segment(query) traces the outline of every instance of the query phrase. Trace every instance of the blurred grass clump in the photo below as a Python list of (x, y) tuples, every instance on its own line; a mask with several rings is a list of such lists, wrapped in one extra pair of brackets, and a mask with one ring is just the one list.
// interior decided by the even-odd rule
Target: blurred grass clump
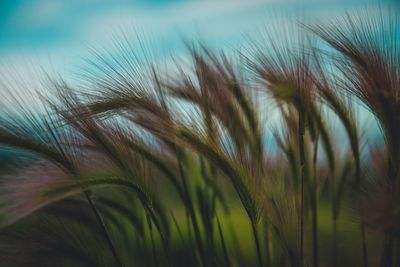
[[(81, 86), (72, 86), (60, 77), (50, 77), (45, 90), (13, 91), (13, 83), (2, 82), (0, 126), (1, 161), (0, 168), (0, 266), (396, 266), (400, 266), (400, 179), (400, 45), (399, 25), (396, 14), (359, 13), (325, 23), (301, 26), (278, 33), (268, 32), (260, 42), (252, 42), (246, 49), (232, 53), (212, 51), (203, 44), (187, 45), (190, 57), (176, 61), (164, 71), (148, 57), (142, 60), (127, 42), (116, 42), (119, 54), (94, 53), (82, 75)], [(359, 113), (372, 117), (379, 127), (363, 126)]]

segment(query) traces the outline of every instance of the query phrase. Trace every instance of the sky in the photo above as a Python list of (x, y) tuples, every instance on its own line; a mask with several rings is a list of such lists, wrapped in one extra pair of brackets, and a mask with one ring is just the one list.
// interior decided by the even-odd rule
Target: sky
[(145, 37), (154, 49), (174, 54), (184, 53), (183, 39), (188, 40), (200, 39), (207, 42), (211, 47), (230, 48), (239, 45), (243, 40), (243, 34), (256, 35), (262, 27), (266, 26), (276, 19), (319, 18), (324, 19), (344, 12), (364, 8), (374, 8), (378, 5), (394, 4), (396, 0), (283, 0), (120, 0), (0, 0), (0, 74), (17, 72), (21, 76), (30, 70), (40, 68), (67, 75), (82, 66), (85, 58), (90, 57), (90, 49), (103, 49), (112, 53), (113, 43), (125, 33), (134, 47), (139, 47), (138, 36)]

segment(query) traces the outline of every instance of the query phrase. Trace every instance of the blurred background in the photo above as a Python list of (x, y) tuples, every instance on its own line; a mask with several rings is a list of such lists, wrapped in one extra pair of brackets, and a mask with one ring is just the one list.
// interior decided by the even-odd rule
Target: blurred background
[[(112, 53), (112, 43), (120, 38), (124, 32), (135, 33), (150, 40), (155, 49), (167, 54), (178, 55), (184, 51), (182, 40), (202, 39), (210, 46), (229, 48), (236, 47), (244, 40), (243, 35), (256, 35), (261, 28), (272, 24), (275, 28), (279, 25), (272, 20), (290, 18), (303, 18), (310, 19), (320, 17), (324, 19), (334, 16), (342, 12), (356, 10), (361, 8), (376, 9), (386, 4), (396, 5), (396, 0), (304, 0), (201, 0), (75, 0), (1, 0), (0, 5), (0, 62), (1, 72), (28, 78), (23, 72), (35, 71), (40, 67), (46, 70), (68, 76), (79, 69), (83, 63), (82, 58), (87, 58), (91, 48), (104, 49)], [(128, 34), (127, 38), (132, 40), (132, 47), (139, 47), (136, 34)]]
[[(46, 78), (45, 74), (49, 74), (49, 77), (57, 77), (53, 74), (59, 74), (70, 83), (79, 83), (79, 78), (86, 74), (84, 71), (88, 63), (85, 59), (89, 59), (93, 58), (93, 53), (98, 53), (101, 55), (105, 53), (115, 59), (119, 59), (119, 55), (115, 53), (121, 53), (121, 47), (118, 47), (120, 43), (118, 42), (128, 42), (130, 46), (129, 49), (136, 50), (140, 53), (141, 50), (148, 50), (153, 58), (149, 59), (153, 62), (162, 61), (164, 63), (176, 57), (183, 57), (188, 54), (187, 46), (185, 48), (185, 43), (195, 42), (198, 40), (202, 41), (210, 47), (214, 49), (223, 49), (226, 51), (240, 49), (246, 49), (246, 45), (249, 45), (249, 40), (255, 40), (262, 41), (262, 35), (263, 29), (271, 29), (278, 33), (282, 32), (282, 37), (285, 37), (284, 29), (285, 31), (286, 22), (290, 23), (299, 21), (304, 22), (308, 22), (313, 25), (314, 20), (325, 23), (327, 21), (333, 18), (343, 17), (344, 12), (349, 12), (349, 14), (355, 14), (359, 11), (368, 11), (368, 14), (380, 13), (381, 8), (393, 7), (398, 8), (398, 1), (392, 0), (339, 0), (335, 1), (331, 0), (307, 0), (303, 1), (297, 0), (223, 0), (195, 0), (191, 1), (175, 0), (156, 0), (152, 1), (138, 0), (137, 1), (131, 0), (122, 0), (118, 1), (114, 0), (59, 0), (40, 0), (36, 1), (18, 0), (10, 1), (0, 0), (0, 21), (1, 19), (0, 26), (0, 96), (8, 94), (1, 94), (8, 90), (20, 92), (15, 99), (11, 97), (15, 102), (19, 104), (19, 108), (23, 110), (24, 106), (30, 107), (31, 102), (35, 100), (28, 94), (24, 95), (23, 92), (27, 92), (32, 89), (39, 88), (40, 82)], [(327, 176), (328, 171), (327, 164), (322, 164), (321, 171), (322, 175), (321, 175), (323, 183), (318, 181), (319, 188), (317, 188), (317, 171), (316, 167), (317, 163), (318, 142), (318, 134), (316, 139), (312, 141), (311, 135), (307, 140), (309, 148), (308, 151), (313, 151), (315, 159), (313, 161), (314, 167), (315, 191), (310, 191), (313, 195), (313, 201), (317, 201), (317, 196), (318, 192), (322, 192), (321, 195), (318, 210), (320, 225), (317, 224), (317, 203), (313, 207), (316, 221), (314, 225), (315, 237), (317, 232), (319, 232), (322, 242), (320, 242), (322, 249), (321, 248), (320, 258), (325, 259), (330, 252), (331, 228), (335, 228), (332, 235), (335, 238), (333, 242), (334, 243), (332, 257), (336, 261), (336, 255), (341, 255), (339, 260), (349, 258), (347, 262), (351, 262), (353, 264), (347, 266), (362, 266), (355, 264), (361, 262), (361, 257), (355, 254), (357, 250), (361, 254), (360, 245), (355, 243), (359, 241), (359, 237), (354, 238), (359, 228), (363, 229), (364, 225), (362, 219), (360, 225), (355, 226), (354, 227), (354, 222), (358, 223), (354, 215), (355, 212), (349, 209), (343, 211), (344, 215), (343, 221), (348, 222), (349, 220), (352, 224), (343, 224), (340, 221), (342, 228), (338, 230), (341, 241), (339, 248), (341, 253), (340, 254), (336, 253), (336, 248), (337, 244), (336, 239), (336, 228), (338, 209), (338, 203), (342, 203), (338, 199), (343, 195), (341, 190), (347, 187), (345, 178), (351, 174), (352, 158), (347, 156), (351, 154), (349, 148), (350, 146), (343, 140), (347, 140), (345, 129), (341, 126), (338, 117), (335, 121), (330, 119), (332, 117), (328, 116), (322, 118), (326, 119), (332, 129), (332, 140), (334, 140), (334, 144), (332, 147), (333, 152), (337, 153), (336, 157), (339, 163), (337, 168), (341, 171), (333, 172), (331, 176)], [(239, 200), (233, 192), (233, 188), (227, 187), (228, 183), (224, 182), (221, 187), (225, 190), (222, 194), (228, 196), (227, 202), (233, 207), (233, 211), (229, 218), (233, 223), (232, 229), (229, 230), (225, 218), (222, 219), (222, 227), (225, 231), (227, 229), (233, 233), (238, 232), (238, 240), (240, 240), (240, 244), (244, 247), (244, 258), (248, 257), (250, 262), (255, 261), (255, 257), (252, 258), (252, 253), (256, 251), (250, 251), (254, 248), (252, 244), (253, 238), (250, 234), (250, 225), (247, 217), (243, 216), (246, 214), (240, 208), (239, 210), (240, 204)], [(208, 197), (209, 190), (213, 190), (218, 191), (211, 186), (215, 186), (206, 179), (205, 171), (207, 168), (203, 166), (203, 157), (198, 158), (190, 154), (186, 160), (182, 160), (189, 175), (194, 181), (190, 186), (193, 187), (189, 190), (196, 190), (197, 195), (196, 196), (199, 203), (196, 207), (204, 208), (199, 210), (199, 213), (205, 210), (207, 211), (205, 203), (208, 203), (204, 200), (209, 198)], [(33, 137), (33, 139), (40, 139), (39, 143), (45, 147), (48, 145), (47, 139), (40, 136), (44, 132), (39, 130), (43, 128), (27, 127), (24, 128), (24, 124), (18, 125), (18, 118), (14, 121), (15, 117), (11, 116), (7, 117), (5, 105), (0, 105), (0, 134), (3, 134), (3, 129), (9, 130), (7, 133), (18, 140), (20, 133), (18, 130), (23, 129), (20, 131), (28, 136), (22, 136), (25, 138)], [(360, 119), (360, 133), (362, 133), (359, 140), (369, 140), (371, 144), (384, 145), (384, 139), (382, 135), (379, 131), (375, 131), (380, 128), (376, 123), (376, 119), (371, 116), (371, 113), (363, 113), (363, 109), (360, 108), (360, 114), (358, 114)], [(191, 248), (185, 244), (187, 238), (189, 245), (192, 241), (191, 231), (191, 227), (186, 210), (181, 206), (178, 207), (171, 205), (177, 214), (178, 220), (182, 225), (182, 222), (189, 222), (186, 226), (186, 233), (183, 234), (182, 243), (178, 242), (174, 245), (176, 245), (174, 253), (176, 258), (183, 258), (188, 255), (190, 259), (195, 259), (197, 255), (189, 255), (187, 250)], [(108, 201), (115, 200), (113, 194), (115, 194), (118, 203), (118, 196), (120, 197), (123, 207), (130, 207), (132, 201), (128, 198), (122, 200), (125, 196), (119, 191), (99, 191), (98, 197), (99, 202), (104, 201), (103, 212), (107, 212), (107, 208), (111, 203), (105, 204)], [(27, 160), (32, 160), (27, 155), (23, 154), (11, 155), (16, 152), (0, 146), (0, 171), (4, 171), (6, 173), (10, 170), (6, 168), (13, 169), (7, 165), (7, 160), (13, 158), (12, 156), (17, 159), (26, 157)], [(25, 242), (24, 239), (17, 240), (13, 235), (15, 233), (19, 234), (18, 228), (15, 231), (6, 229), (2, 233), (0, 230), (0, 251), (2, 251), (2, 243), (3, 241), (3, 246), (11, 251), (15, 251), (19, 252), (19, 250), (14, 250), (12, 245), (7, 244), (7, 239), (2, 239), (1, 234), (11, 235), (7, 236), (12, 240), (21, 241), (21, 244), (17, 242), (13, 245), (18, 248), (23, 245), (27, 245), (27, 251), (32, 250), (30, 244)], [(154, 253), (158, 251), (154, 247), (150, 250), (150, 243), (153, 247), (154, 245), (153, 237), (149, 238), (145, 233), (143, 240), (137, 239), (134, 240), (135, 244), (132, 246), (142, 247), (140, 242), (144, 240), (147, 245), (143, 249), (138, 251), (138, 258), (140, 258), (144, 255), (146, 256), (142, 258), (148, 258), (151, 260), (150, 252)], [(364, 229), (362, 230), (363, 234), (363, 240), (364, 244), (371, 245), (370, 249), (372, 256), (369, 258), (373, 260), (372, 262), (378, 262), (381, 249), (380, 247), (380, 243), (376, 242), (375, 236), (371, 236), (370, 240), (365, 241)], [(278, 157), (272, 159), (266, 158), (266, 162), (270, 159), (272, 163), (271, 166), (277, 166), (277, 170), (273, 169), (271, 173), (276, 172), (279, 179), (281, 174), (283, 178), (287, 171), (283, 168), (284, 171), (280, 171), (279, 168), (286, 165), (282, 163), (281, 159)], [(284, 189), (283, 185), (279, 192), (278, 188), (270, 191), (270, 194), (278, 199), (282, 199), (282, 203), (285, 204), (289, 194)], [(161, 195), (160, 199), (168, 199), (172, 204), (179, 203), (173, 196), (175, 195), (169, 193), (173, 189), (168, 187), (165, 191), (164, 184), (162, 183), (160, 188), (164, 189), (159, 191), (166, 195)], [(273, 148), (277, 148), (278, 147), (272, 137), (273, 137), (274, 131), (265, 131), (266, 133), (262, 137), (266, 139), (265, 143)], [(25, 226), (22, 221), (21, 226), (16, 224), (16, 228), (20, 226), (23, 231), (26, 229), (29, 238), (30, 229), (35, 229), (38, 224), (34, 221), (28, 221), (28, 226)], [(368, 157), (361, 153), (361, 159), (366, 161), (361, 163), (366, 166), (371, 165), (370, 163), (375, 160), (373, 152), (370, 157), (366, 148), (365, 150)], [(218, 98), (218, 94), (210, 96), (210, 103), (224, 107), (225, 107), (226, 100), (222, 94), (219, 95), (221, 101), (213, 103), (213, 98)], [(51, 170), (45, 168), (45, 164), (43, 168), (43, 173), (41, 173), (42, 169), (39, 168), (38, 175), (36, 172), (37, 177), (42, 178), (42, 175), (45, 179), (47, 173), (49, 177), (52, 175)], [(33, 239), (36, 243), (36, 239), (42, 241), (43, 233), (47, 233), (47, 228), (43, 226), (43, 230), (39, 229), (38, 233), (34, 232), (36, 235)], [(293, 172), (295, 173), (303, 168), (303, 164), (298, 164), (294, 155), (293, 159)], [(25, 183), (27, 184), (20, 183), (24, 186), (26, 185), (28, 189), (31, 185), (32, 195), (36, 197), (35, 193), (39, 191), (34, 183)], [(119, 240), (121, 248), (125, 248), (124, 252), (132, 251), (129, 246), (123, 247), (122, 245), (127, 239), (129, 244), (133, 244), (129, 238), (124, 239), (120, 238)], [(29, 190), (20, 190), (20, 184), (17, 183), (17, 185), (9, 188), (17, 188), (16, 192), (28, 193), (27, 203), (31, 204), (29, 197)], [(73, 202), (69, 204), (68, 200), (60, 204), (66, 205), (65, 210), (69, 210), (72, 207), (80, 206)], [(398, 203), (388, 198), (380, 197), (384, 200), (389, 199), (384, 204), (389, 203), (388, 214), (391, 214), (392, 203)], [(233, 234), (229, 234), (229, 239), (227, 239), (227, 244), (235, 244), (239, 242), (233, 240), (237, 237)], [(186, 118), (184, 115), (190, 114), (185, 110), (180, 108), (187, 106), (183, 105), (176, 105), (176, 110), (186, 112), (182, 112), (182, 118)], [(347, 201), (344, 206), (356, 203), (356, 201), (352, 197), (350, 190), (350, 197)], [(283, 100), (286, 96), (285, 91), (286, 87), (282, 87), (282, 84), (277, 83), (280, 85), (272, 88), (283, 90)], [(11, 123), (2, 128), (1, 122), (8, 122), (7, 120), (1, 121), (3, 114)], [(290, 210), (285, 208), (287, 206), (281, 205), (284, 214), (288, 210), (288, 214), (292, 215), (296, 215), (296, 213), (289, 213), (297, 209)], [(289, 226), (279, 224), (283, 230), (288, 230), (287, 229), (291, 230), (296, 229), (289, 224)], [(11, 196), (18, 204), (20, 199), (25, 200), (18, 194)], [(102, 98), (105, 91), (100, 90), (92, 95)], [(294, 145), (289, 141), (295, 139), (290, 135), (288, 135), (285, 140), (290, 146)], [(236, 253), (236, 252), (242, 250), (235, 248), (230, 250), (235, 252), (231, 255), (236, 255), (239, 259), (243, 256)], [(384, 162), (380, 153), (384, 153), (379, 150), (375, 152), (377, 158)], [(287, 117), (288, 124), (296, 120), (289, 120), (289, 118), (296, 116), (288, 116), (295, 113), (287, 113), (285, 118)], [(230, 113), (227, 116), (224, 112), (224, 117), (229, 124), (230, 125), (231, 120)], [(176, 227), (177, 230), (173, 237), (177, 240), (180, 233), (179, 227)], [(117, 233), (116, 229), (122, 228), (118, 225), (119, 219), (116, 218), (115, 235)], [(3, 250), (3, 256), (0, 252), (0, 257), (8, 257), (7, 252), (9, 250)], [(68, 214), (61, 209), (55, 212), (59, 212), (58, 216)], [(55, 205), (44, 212), (53, 212), (52, 208), (56, 209), (59, 206)], [(378, 201), (376, 210), (386, 210), (378, 205), (382, 204)], [(204, 221), (207, 222), (207, 220), (212, 221), (213, 217), (208, 218), (207, 216), (203, 216)], [(210, 173), (216, 177), (220, 173), (215, 174), (212, 168), (210, 166)], [(54, 237), (49, 234), (49, 244), (54, 241)], [(19, 256), (9, 256), (12, 261), (18, 258), (19, 260)], [(280, 257), (285, 254), (279, 252), (279, 247), (276, 254)], [(289, 230), (289, 237), (295, 236), (297, 232), (293, 231), (293, 236)], [(106, 72), (112, 69), (113, 66), (106, 66)], [(177, 161), (180, 168), (181, 158), (177, 156)], [(242, 162), (239, 160), (238, 166), (243, 166), (239, 164), (245, 165), (246, 161)], [(22, 176), (31, 178), (30, 172), (26, 172), (30, 175), (23, 174)], [(263, 162), (257, 157), (256, 165)], [(193, 205), (188, 201), (182, 203), (189, 206)], [(82, 218), (81, 214), (72, 214), (78, 218)], [(147, 172), (147, 165), (144, 165), (146, 168), (143, 167), (143, 173)], [(98, 86), (92, 86), (93, 91), (98, 90)], [(144, 221), (144, 213), (138, 217)], [(270, 241), (264, 239), (266, 245), (270, 245)], [(145, 180), (146, 182), (150, 181), (148, 185), (152, 185), (153, 180)], [(366, 123), (368, 116), (370, 116), (370, 121), (368, 125)], [(154, 122), (158, 122), (165, 118), (161, 116), (159, 119)], [(258, 196), (256, 191), (253, 196), (255, 200)], [(310, 167), (311, 165), (311, 154), (306, 158), (310, 160)], [(291, 153), (296, 156), (297, 150), (294, 150)], [(211, 241), (213, 239), (213, 235), (207, 236)], [(193, 118), (195, 118), (193, 121), (197, 118), (188, 116), (188, 121)], [(75, 150), (71, 149), (71, 155), (74, 155)], [(102, 178), (103, 173), (95, 174)], [(331, 210), (333, 214), (334, 220), (331, 220)], [(342, 95), (338, 93), (338, 99), (341, 99)], [(205, 105), (204, 110), (209, 109), (208, 105)], [(41, 123), (33, 124), (35, 126), (41, 126)], [(148, 175), (152, 177), (153, 173), (149, 171)], [(82, 215), (88, 212), (82, 209)], [(156, 113), (163, 115), (165, 110), (162, 109), (163, 112)], [(395, 113), (395, 118), (399, 118), (398, 113)], [(382, 191), (382, 196), (385, 196), (386, 191)], [(121, 155), (126, 155), (122, 153), (117, 156), (118, 160)], [(104, 155), (108, 155), (109, 150), (105, 149), (103, 150), (108, 152)], [(45, 213), (38, 213), (37, 216), (41, 216)], [(114, 80), (110, 79), (114, 82), (118, 81), (118, 77)], [(148, 125), (154, 123), (150, 119)], [(251, 145), (257, 145), (262, 143), (252, 143)], [(381, 173), (378, 173), (377, 177), (380, 179)], [(288, 222), (293, 223), (289, 216)], [(149, 234), (151, 231), (151, 223), (149, 227)], [(13, 106), (7, 108), (12, 111)], [(18, 81), (18, 84), (13, 83), (12, 81)], [(13, 85), (7, 88), (8, 83)], [(364, 129), (368, 129), (365, 134), (364, 136)], [(356, 131), (355, 135), (357, 140), (358, 136)], [(68, 136), (66, 144), (70, 141)], [(239, 264), (239, 266), (247, 266), (244, 264)], [(159, 100), (153, 103), (158, 103), (162, 101)], [(397, 106), (399, 101), (394, 101)], [(155, 134), (154, 136), (150, 136), (151, 138), (155, 137), (158, 138)], [(27, 91), (19, 90), (21, 89), (28, 89)], [(150, 105), (149, 111), (154, 105)], [(115, 121), (122, 125), (121, 121)], [(244, 135), (247, 143), (247, 135)], [(377, 160), (377, 166), (381, 161)], [(373, 172), (373, 174), (367, 173), (371, 176), (375, 175)], [(329, 194), (332, 194), (332, 202)], [(80, 201), (83, 199), (71, 199)], [(339, 181), (337, 186), (334, 182)], [(15, 129), (13, 123), (17, 124)], [(261, 135), (254, 138), (257, 139), (259, 136), (261, 140)], [(293, 178), (292, 182), (297, 184)], [(182, 200), (190, 200), (189, 196), (188, 198)], [(267, 234), (269, 230), (264, 229)], [(252, 177), (253, 173), (247, 176)], [(166, 64), (166, 65), (167, 69), (170, 65)], [(371, 71), (370, 73), (380, 73)], [(3, 99), (0, 99), (0, 103), (2, 103)], [(30, 117), (28, 115), (28, 123), (29, 122)], [(111, 137), (114, 137), (110, 135), (110, 139), (114, 141)], [(360, 147), (364, 144), (360, 142)], [(358, 152), (358, 142), (356, 146)], [(311, 145), (313, 145), (313, 150), (311, 150)], [(270, 151), (276, 152), (272, 148)], [(370, 172), (367, 168), (365, 172)], [(82, 208), (87, 208), (87, 206), (82, 206)], [(206, 222), (202, 224), (206, 227)], [(93, 244), (98, 244), (95, 240)], [(94, 248), (92, 252), (97, 252)], [(375, 252), (379, 250), (379, 255)], [(354, 108), (358, 111), (359, 107)], [(252, 231), (256, 232), (255, 227)], [(19, 88), (20, 85), (25, 88)], [(395, 96), (390, 98), (394, 100)], [(52, 252), (52, 246), (49, 246)], [(276, 257), (279, 261), (282, 259)], [(11, 162), (10, 166), (15, 163)], [(302, 172), (299, 177), (303, 176)], [(18, 215), (19, 210), (15, 213)], [(269, 253), (268, 249), (264, 250)], [(331, 266), (329, 265), (320, 265), (323, 266)], [(142, 118), (146, 118), (145, 114)], [(319, 118), (320, 114), (315, 118)], [(72, 137), (71, 140), (76, 141)], [(166, 152), (165, 155), (170, 156)], [(87, 177), (91, 177), (92, 173)], [(164, 211), (170, 212), (170, 210), (166, 210)], [(205, 211), (204, 214), (209, 215)], [(172, 221), (176, 221), (174, 217)], [(55, 232), (57, 232), (57, 228), (55, 228)], [(313, 242), (313, 244), (317, 244), (317, 242)], [(157, 247), (161, 248), (161, 244)], [(86, 248), (90, 246), (82, 246)], [(314, 255), (318, 255), (317, 251)], [(184, 256), (179, 255), (180, 252)], [(154, 114), (152, 113), (144, 113), (147, 114)], [(55, 127), (60, 132), (59, 128)], [(304, 136), (301, 136), (302, 141)], [(58, 144), (58, 141), (53, 142)], [(257, 154), (258, 149), (255, 150)], [(233, 177), (239, 176), (237, 174)], [(124, 144), (123, 148), (127, 145)], [(158, 175), (157, 172), (154, 176)], [(163, 212), (162, 208), (159, 209)], [(205, 68), (208, 68), (208, 64)], [(102, 86), (105, 88), (108, 86)], [(258, 116), (262, 118), (262, 115)], [(7, 128), (8, 125), (11, 128)], [(329, 149), (330, 149), (329, 143), (328, 145)], [(68, 145), (64, 146), (68, 148)], [(124, 153), (126, 151), (122, 149)], [(227, 155), (231, 155), (228, 152)], [(175, 168), (174, 171), (179, 168)], [(237, 169), (233, 168), (231, 169), (235, 170)], [(298, 177), (295, 174), (294, 177)], [(14, 180), (18, 182), (18, 179)], [(44, 183), (46, 187), (48, 185)], [(292, 196), (296, 196), (294, 193)], [(214, 201), (214, 195), (212, 200)], [(379, 200), (379, 197), (375, 198)], [(0, 204), (0, 210), (2, 207)], [(33, 217), (35, 219), (35, 213)], [(111, 215), (110, 218), (114, 218)], [(223, 224), (225, 219), (225, 225)], [(388, 227), (385, 224), (384, 227)], [(198, 240), (201, 240), (200, 236)], [(35, 260), (35, 257), (31, 258)], [(314, 262), (318, 262), (316, 259)], [(253, 235), (257, 236), (256, 233)], [(295, 40), (299, 39), (293, 38)], [(274, 164), (276, 159), (276, 164)], [(389, 178), (392, 177), (388, 175)], [(2, 266), (0, 261), (0, 266)], [(18, 146), (18, 142), (13, 142), (17, 143)], [(399, 147), (398, 151), (400, 151)], [(130, 172), (130, 168), (128, 168)], [(205, 231), (205, 233), (209, 233)], [(257, 245), (258, 241), (256, 241)]]

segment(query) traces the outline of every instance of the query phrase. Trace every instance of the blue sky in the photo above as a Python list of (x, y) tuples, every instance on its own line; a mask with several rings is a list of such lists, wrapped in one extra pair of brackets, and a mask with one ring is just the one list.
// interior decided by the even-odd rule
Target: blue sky
[[(149, 38), (155, 47), (176, 54), (182, 53), (182, 37), (190, 40), (200, 38), (217, 47), (233, 47), (241, 42), (244, 33), (252, 34), (258, 32), (260, 28), (269, 24), (274, 18), (323, 17), (334, 16), (346, 10), (354, 10), (363, 7), (374, 8), (378, 2), (385, 5), (396, 1), (371, 0), (241, 0), (94, 0), (0, 0), (0, 67), (5, 68), (12, 67), (19, 70), (40, 65), (45, 68), (50, 67), (59, 72), (69, 71), (82, 64), (82, 59), (88, 56), (88, 47), (112, 49), (112, 43), (122, 31), (137, 32)], [(134, 33), (131, 42), (136, 45)]]

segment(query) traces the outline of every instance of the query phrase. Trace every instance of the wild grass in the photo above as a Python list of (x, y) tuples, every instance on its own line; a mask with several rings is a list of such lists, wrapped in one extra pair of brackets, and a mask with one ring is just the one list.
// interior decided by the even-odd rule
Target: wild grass
[[(94, 53), (82, 77), (82, 86), (75, 88), (59, 77), (48, 79), (46, 95), (41, 91), (30, 91), (32, 103), (28, 103), (7, 83), (2, 83), (2, 111), (0, 115), (0, 148), (16, 152), (1, 166), (0, 207), (0, 261), (2, 266), (309, 266), (398, 266), (400, 262), (399, 218), (400, 106), (398, 102), (400, 79), (399, 26), (396, 15), (390, 13), (348, 15), (329, 23), (302, 25), (283, 38), (268, 34), (262, 45), (253, 43), (248, 51), (231, 54), (211, 50), (202, 44), (188, 46), (189, 61), (174, 61), (174, 71), (161, 72), (155, 63), (140, 58), (128, 43), (117, 43), (120, 55)], [(356, 112), (368, 112), (378, 123), (380, 129), (363, 128)], [(383, 142), (374, 143), (367, 138), (378, 133)], [(279, 120), (271, 121), (271, 109)]]

